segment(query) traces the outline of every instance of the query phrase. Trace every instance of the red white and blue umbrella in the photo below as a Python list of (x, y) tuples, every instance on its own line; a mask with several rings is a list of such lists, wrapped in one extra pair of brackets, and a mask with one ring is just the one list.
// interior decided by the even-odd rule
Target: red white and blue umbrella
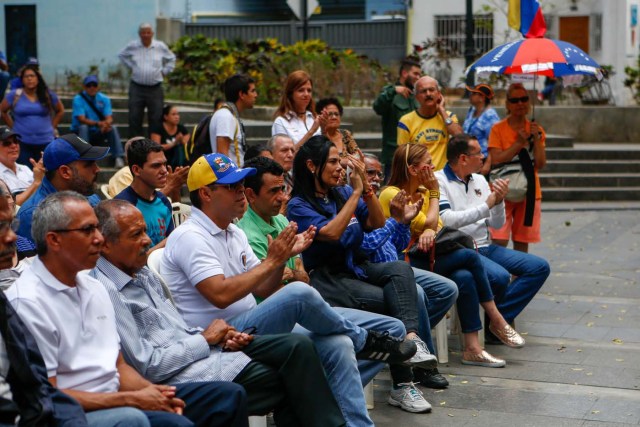
[(555, 77), (559, 77), (578, 74), (595, 76), (598, 80), (602, 78), (601, 67), (586, 53), (574, 45), (563, 41), (544, 38), (527, 38), (502, 45), (495, 48), (474, 62), (466, 71), (475, 70), (477, 74), (495, 73), (504, 74), (531, 74)]

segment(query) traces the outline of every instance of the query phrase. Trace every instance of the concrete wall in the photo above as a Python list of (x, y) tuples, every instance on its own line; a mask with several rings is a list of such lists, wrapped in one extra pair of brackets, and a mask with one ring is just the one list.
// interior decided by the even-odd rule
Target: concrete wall
[[(37, 47), (41, 68), (48, 83), (53, 84), (56, 78), (62, 79), (66, 70), (83, 73), (88, 70), (89, 65), (99, 65), (106, 74), (106, 69), (119, 63), (117, 54), (127, 42), (137, 37), (138, 24), (148, 21), (154, 25), (157, 14), (157, 0), (109, 0), (105, 1), (89, 0), (0, 0), (0, 26), (4, 28), (5, 19), (4, 12), (4, 5), (36, 5)], [(5, 31), (0, 31), (0, 49), (6, 53)]]
[[(546, 106), (536, 108), (536, 121), (541, 124), (547, 133), (570, 136), (574, 137), (576, 142), (625, 142), (640, 143), (640, 107), (585, 107), (581, 106), (573, 107), (550, 107)], [(370, 107), (345, 107), (343, 121), (352, 123), (354, 132), (381, 132), (380, 119)], [(257, 107), (242, 114), (246, 117), (258, 120), (271, 120), (276, 107)], [(451, 109), (462, 121), (466, 115), (467, 107), (452, 107)], [(503, 106), (495, 108), (500, 116), (504, 118), (505, 114)]]

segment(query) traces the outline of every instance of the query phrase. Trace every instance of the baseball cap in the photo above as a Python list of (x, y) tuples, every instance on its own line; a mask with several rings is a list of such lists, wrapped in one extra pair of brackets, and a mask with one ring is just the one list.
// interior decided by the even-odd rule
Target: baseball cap
[(492, 88), (488, 85), (486, 84), (478, 84), (473, 88), (469, 86), (466, 86), (466, 89), (470, 92), (480, 93), (482, 94), (489, 99), (492, 99), (494, 96), (494, 92)]
[(194, 191), (201, 187), (214, 183), (219, 184), (233, 184), (242, 180), (247, 176), (253, 175), (257, 172), (255, 168), (239, 168), (233, 161), (223, 154), (217, 153), (212, 153), (199, 157), (190, 168), (187, 180), (187, 184), (189, 191)]
[(79, 160), (95, 161), (103, 158), (109, 153), (109, 147), (105, 147), (93, 146), (75, 134), (67, 134), (55, 139), (45, 147), (43, 158), (43, 162), (46, 169), (50, 171), (58, 169), (61, 166)]
[(21, 138), (20, 134), (16, 133), (17, 132), (12, 131), (12, 129), (7, 126), (0, 126), (0, 141), (3, 141), (7, 139), (12, 136), (17, 136), (15, 137)]
[(85, 86), (91, 83), (99, 84), (98, 77), (95, 75), (90, 75), (86, 77), (85, 78), (83, 81), (83, 85), (85, 85)]

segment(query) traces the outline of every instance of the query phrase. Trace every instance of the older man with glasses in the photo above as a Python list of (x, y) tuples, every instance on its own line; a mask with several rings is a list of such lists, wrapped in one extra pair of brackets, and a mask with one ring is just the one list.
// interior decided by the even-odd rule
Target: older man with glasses
[(446, 163), (446, 144), (451, 136), (462, 133), (462, 128), (459, 124), (457, 116), (445, 108), (445, 99), (436, 80), (425, 75), (417, 81), (414, 89), (415, 98), (419, 105), (418, 109), (403, 116), (398, 123), (397, 134), (398, 145), (410, 143), (418, 143), (426, 146), (432, 158), (436, 170), (442, 169)]
[(45, 170), (42, 158), (37, 162), (30, 158), (32, 169), (25, 165), (16, 163), (20, 153), (20, 135), (12, 131), (8, 126), (0, 126), (0, 176), (5, 182), (9, 188), (11, 193), (15, 195), (17, 204), (21, 205), (34, 193), (41, 183), (45, 173)]

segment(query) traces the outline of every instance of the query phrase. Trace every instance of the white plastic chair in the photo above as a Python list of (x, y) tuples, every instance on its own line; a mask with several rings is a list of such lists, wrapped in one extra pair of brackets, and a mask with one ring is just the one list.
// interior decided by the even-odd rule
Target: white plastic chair
[(108, 187), (109, 188), (108, 184), (103, 184), (101, 185), (100, 186), (100, 191), (105, 199), (108, 200), (113, 198), (109, 195)]
[(160, 262), (163, 254), (164, 248), (160, 248), (151, 252), (148, 257), (147, 261), (147, 265), (158, 277), (160, 281), (166, 298), (170, 300), (175, 307), (175, 302), (172, 296), (171, 292), (160, 271)]
[(191, 206), (178, 202), (173, 202), (172, 205), (172, 215), (174, 223), (174, 227), (178, 227), (181, 224), (188, 218), (190, 217), (191, 213)]

